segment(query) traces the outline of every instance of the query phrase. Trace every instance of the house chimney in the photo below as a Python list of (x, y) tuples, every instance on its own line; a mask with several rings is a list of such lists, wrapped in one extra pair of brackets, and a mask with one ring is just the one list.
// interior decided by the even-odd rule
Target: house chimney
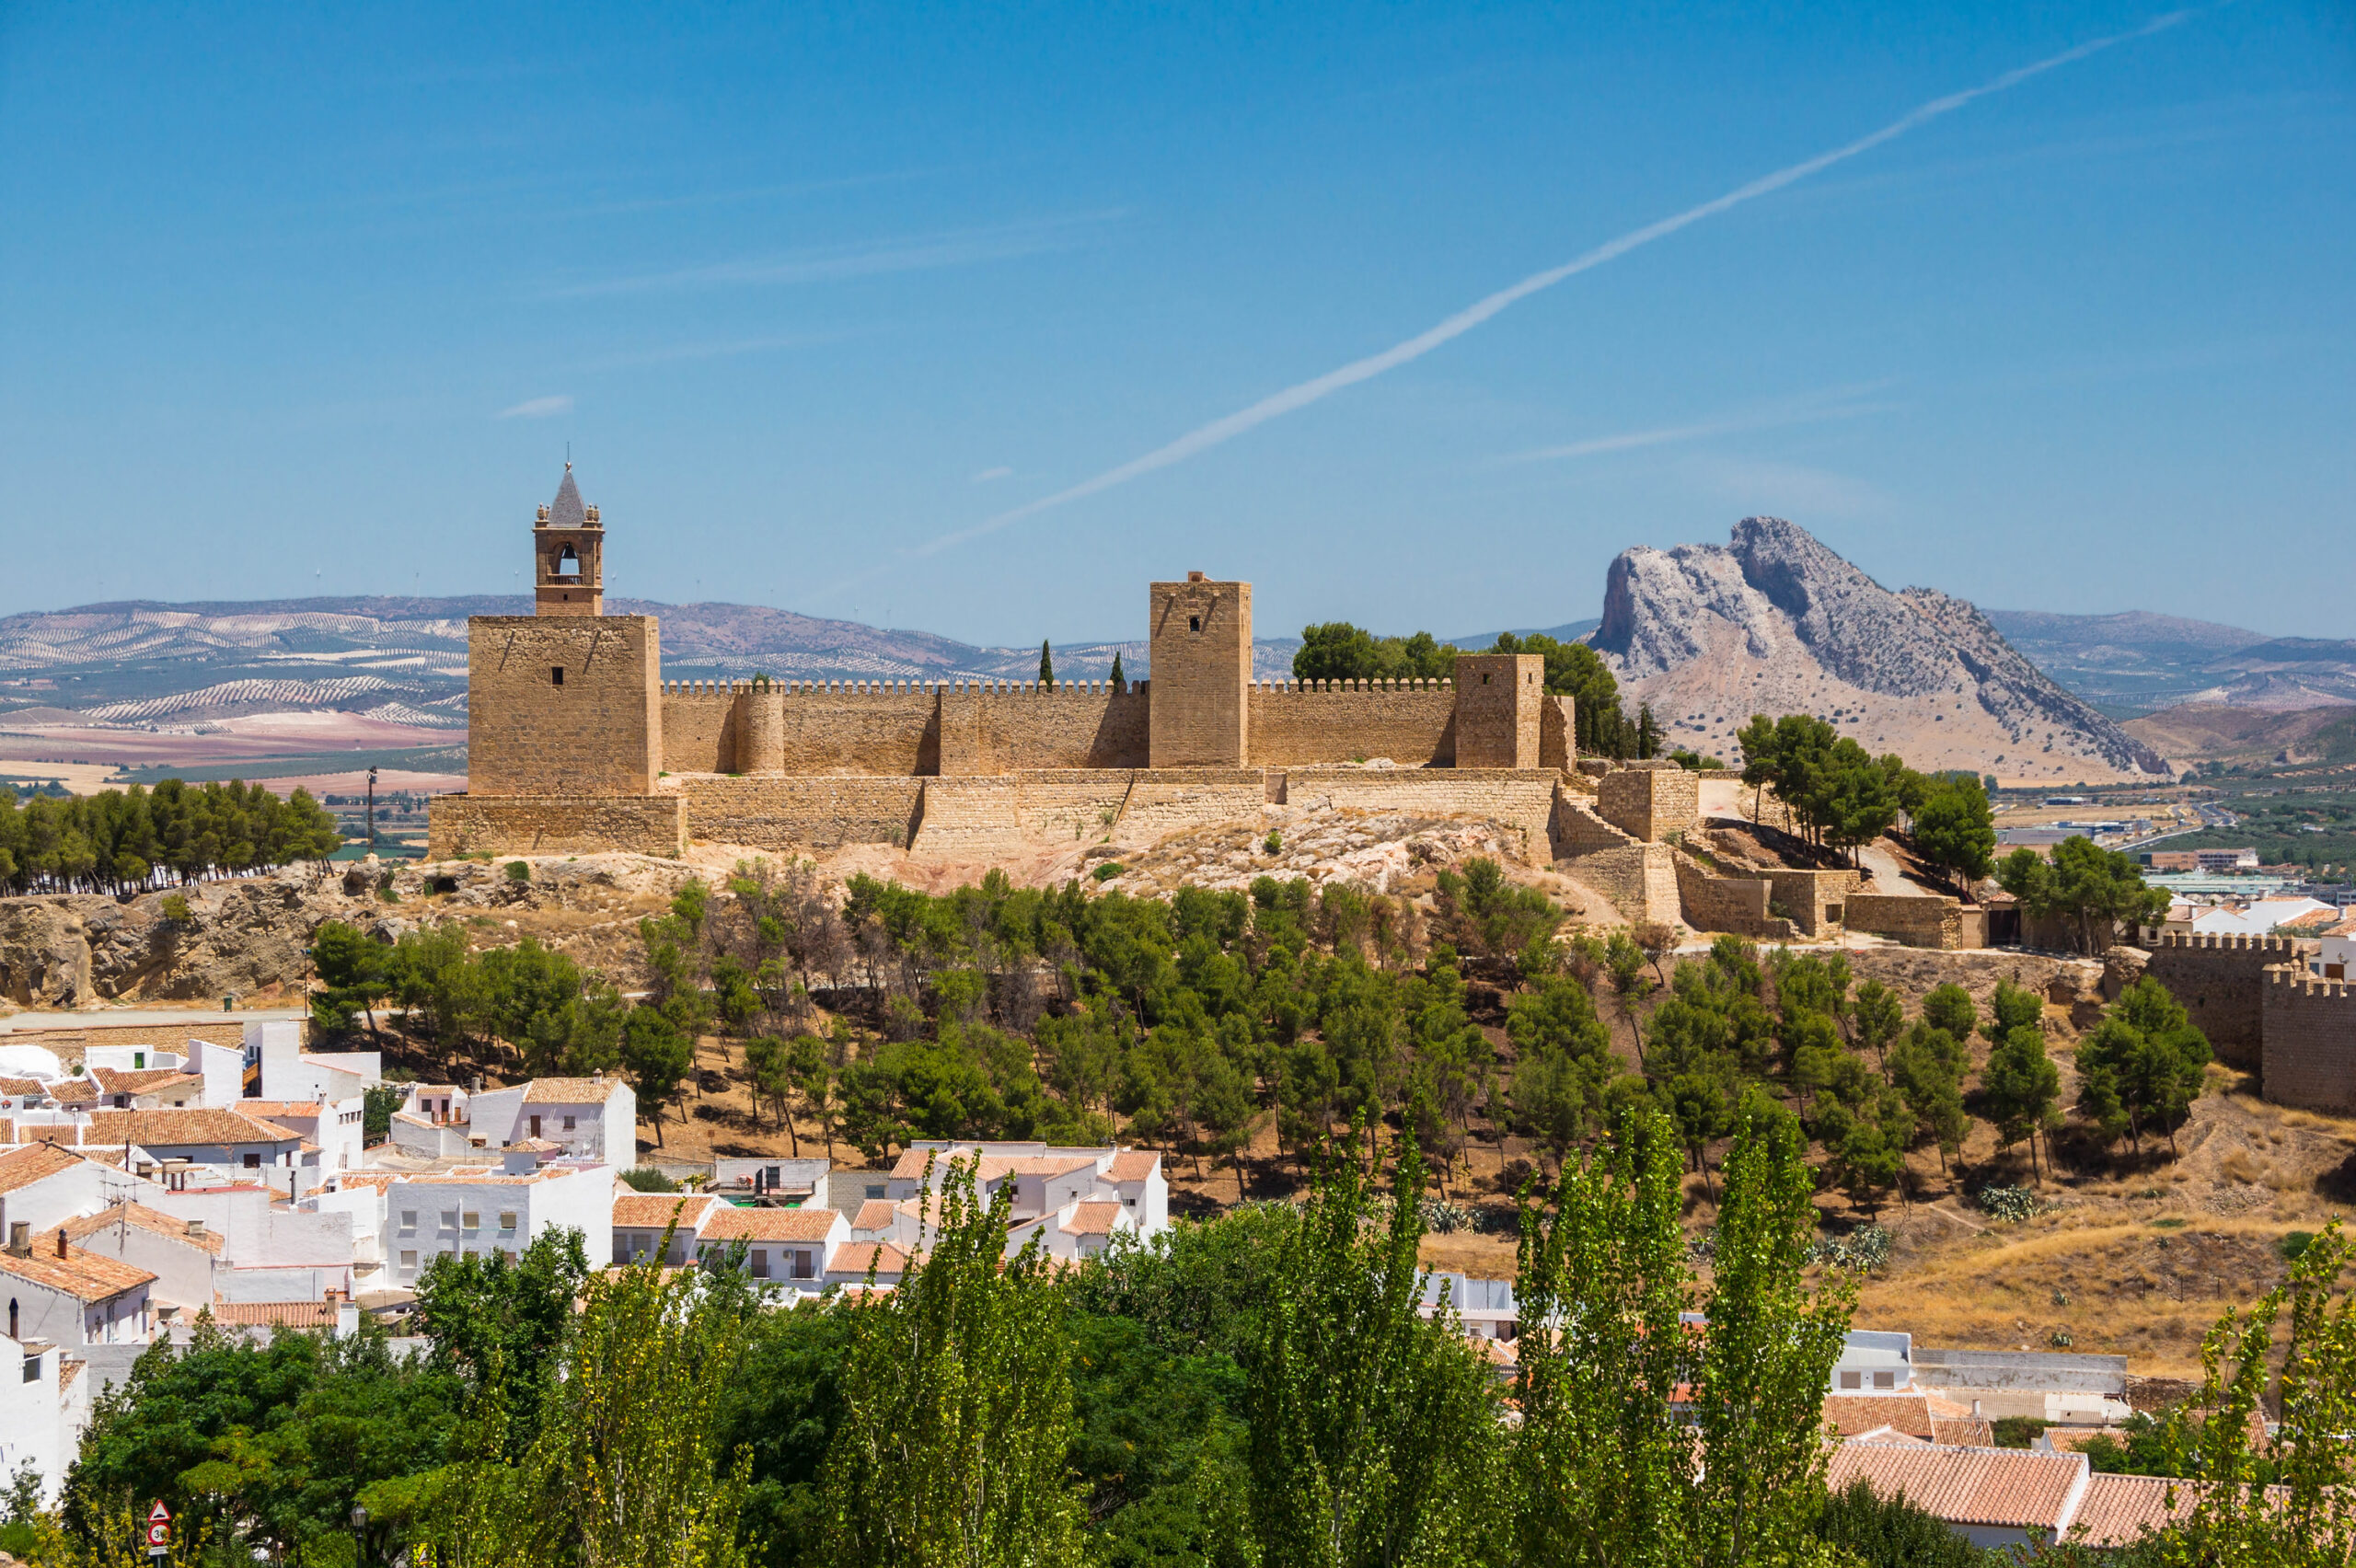
[(206, 1233), (206, 1221), (202, 1218), (191, 1218), (186, 1222), (185, 1232), (191, 1239), (202, 1239)]
[(57, 1247), (56, 1255), (59, 1260), (65, 1260), (68, 1255), (68, 1241), (65, 1228), (61, 1225), (57, 1232)]
[(9, 1225), (7, 1249), (13, 1254), (20, 1257), (30, 1256), (31, 1249), (29, 1222), (19, 1221)]

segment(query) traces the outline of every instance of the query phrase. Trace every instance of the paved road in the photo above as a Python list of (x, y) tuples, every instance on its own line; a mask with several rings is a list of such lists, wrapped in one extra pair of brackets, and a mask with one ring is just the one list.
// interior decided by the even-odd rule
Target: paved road
[(25, 1011), (0, 1018), (0, 1033), (108, 1025), (175, 1025), (218, 1021), (227, 1017), (242, 1022), (300, 1020), (309, 1016), (306, 1009), (246, 1009), (225, 1014), (217, 1006), (211, 1008), (162, 1009), (123, 1008), (70, 1012)]
[(1859, 860), (1875, 873), (1869, 888), (1876, 894), (1919, 895), (1928, 896), (1928, 891), (1905, 878), (1898, 859), (1888, 850), (1877, 846), (1864, 846), (1859, 850)]

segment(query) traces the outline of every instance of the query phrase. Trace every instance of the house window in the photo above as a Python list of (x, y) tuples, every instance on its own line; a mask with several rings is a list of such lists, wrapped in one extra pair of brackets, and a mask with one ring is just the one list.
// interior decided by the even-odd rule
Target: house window
[(399, 1254), (401, 1268), (406, 1271), (414, 1271), (417, 1266), (418, 1253), (412, 1250), (404, 1250)]
[(1845, 1390), (1862, 1389), (1863, 1385), (1861, 1373), (1854, 1371), (1844, 1371), (1840, 1374), (1840, 1387)]
[(792, 1256), (792, 1268), (793, 1277), (799, 1279), (809, 1279), (814, 1275), (813, 1255), (805, 1251), (796, 1251)]
[(444, 1210), (440, 1216), (440, 1228), (445, 1230), (456, 1230), (458, 1225), (458, 1210)]
[(412, 1231), (417, 1228), (418, 1215), (416, 1210), (404, 1210), (401, 1214), (401, 1229)]
[(567, 1114), (562, 1119), (562, 1127), (564, 1131), (571, 1132), (576, 1130), (576, 1119), (574, 1115)]
[(513, 1211), (502, 1211), (500, 1215), (500, 1230), (503, 1233), (513, 1234), (517, 1228), (517, 1214)]
[(144, 1070), (145, 1064), (144, 1052), (133, 1052), (133, 1070)]
[(765, 1168), (765, 1175), (766, 1184), (773, 1188), (781, 1184), (781, 1168), (778, 1166), (769, 1166)]
[(542, 1125), (540, 1116), (536, 1114), (529, 1117), (529, 1136), (537, 1140), (541, 1135)]
[(259, 1169), (260, 1164), (260, 1159), (258, 1152), (248, 1152), (243, 1155), (242, 1161), (243, 1168), (250, 1170)]
[(469, 1231), (478, 1230), (480, 1227), (480, 1216), (478, 1211), (466, 1211), (463, 1216), (462, 1228)]
[(564, 668), (560, 665), (551, 667), (550, 674), (552, 686), (560, 686), (564, 684)]
[(884, 1199), (886, 1195), (886, 1189), (884, 1185), (870, 1184), (865, 1187), (864, 1194), (867, 1199), (873, 1200)]
[(751, 1272), (754, 1278), (766, 1279), (770, 1276), (769, 1259), (767, 1250), (756, 1250), (751, 1252)]
[(23, 1356), (23, 1371), (22, 1381), (29, 1383), (40, 1381), (42, 1356), (40, 1353), (35, 1353)]
[(1887, 1371), (1877, 1371), (1874, 1375), (1874, 1387), (1879, 1389), (1890, 1389), (1895, 1388), (1895, 1373)]

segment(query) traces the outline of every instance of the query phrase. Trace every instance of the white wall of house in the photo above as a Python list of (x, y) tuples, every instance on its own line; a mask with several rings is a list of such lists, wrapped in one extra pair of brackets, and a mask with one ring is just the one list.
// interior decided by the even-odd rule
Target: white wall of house
[(143, 1284), (101, 1301), (87, 1302), (73, 1293), (0, 1269), (0, 1293), (6, 1293), (10, 1318), (16, 1322), (17, 1338), (47, 1340), (71, 1349), (98, 1344), (143, 1343), (148, 1339), (153, 1322), (148, 1286)]
[(365, 1087), (382, 1082), (381, 1052), (307, 1053), (301, 1050), (302, 1028), (298, 1020), (247, 1022), (244, 1032), (246, 1055), (260, 1064), (260, 1098), (283, 1101), (343, 1100), (359, 1094)]
[(410, 1286), (436, 1254), (520, 1252), (541, 1235), (560, 1227), (580, 1230), (593, 1257), (600, 1237), (610, 1236), (614, 1173), (608, 1166), (546, 1167), (532, 1174), (488, 1173), (462, 1178), (455, 1175), (392, 1182), (387, 1188), (388, 1229), (385, 1245), (390, 1261), (384, 1281), (389, 1286)]
[(189, 1042), (190, 1058), (188, 1069), (203, 1078), (202, 1102), (209, 1107), (231, 1107), (243, 1096), (245, 1062), (241, 1049), (201, 1041)]
[(81, 1426), (87, 1419), (87, 1378), (77, 1378), (84, 1400), (78, 1401), (61, 1386), (62, 1353), (56, 1345), (0, 1336), (0, 1474), (11, 1476), (29, 1463), (40, 1477), (42, 1506), (56, 1505), (68, 1467), (77, 1452)]
[(340, 1101), (307, 1101), (314, 1109), (307, 1114), (294, 1113), (268, 1115), (249, 1111), (260, 1119), (286, 1128), (318, 1147), (319, 1169), (324, 1175), (363, 1168), (364, 1143), (364, 1100), (356, 1095)]
[(306, 1197), (298, 1207), (320, 1215), (342, 1215), (350, 1218), (352, 1239), (352, 1267), (362, 1274), (384, 1264), (387, 1207), (386, 1187), (378, 1182), (339, 1183), (333, 1189)]
[[(200, 1218), (225, 1240), (222, 1262), (227, 1270), (296, 1268), (341, 1273), (348, 1281), (355, 1252), (355, 1216), (348, 1211), (277, 1205), (269, 1191), (247, 1185), (162, 1192), (143, 1200), (147, 1205), (183, 1220)], [(246, 1297), (249, 1299), (294, 1299), (286, 1297)]]
[(75, 1244), (84, 1250), (121, 1261), (157, 1275), (149, 1291), (155, 1300), (182, 1306), (191, 1317), (196, 1310), (213, 1301), (215, 1286), (216, 1255), (206, 1250), (134, 1224), (116, 1224), (90, 1232)]
[(36, 1232), (108, 1207), (134, 1184), (134, 1180), (90, 1159), (77, 1159), (74, 1165), (0, 1195), (0, 1241), (5, 1241), (15, 1223), (27, 1223)]
[[(536, 1136), (564, 1147), (569, 1156), (627, 1169), (636, 1164), (635, 1094), (627, 1083), (609, 1078), (606, 1098), (601, 1101), (559, 1101), (523, 1100), (508, 1137), (511, 1142)], [(540, 1129), (537, 1136), (532, 1131), (533, 1119), (537, 1117)]]
[(499, 1089), (483, 1090), (469, 1097), (468, 1111), (476, 1136), (485, 1138), (485, 1148), (498, 1149), (524, 1136), (515, 1130), (526, 1090), (523, 1083)]
[(84, 1071), (90, 1073), (101, 1068), (125, 1072), (182, 1067), (187, 1058), (179, 1050), (147, 1045), (110, 1044), (88, 1044), (84, 1051)]

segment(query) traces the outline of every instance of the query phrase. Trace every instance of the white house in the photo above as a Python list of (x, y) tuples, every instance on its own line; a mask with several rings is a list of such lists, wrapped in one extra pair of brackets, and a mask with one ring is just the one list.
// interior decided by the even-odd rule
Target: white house
[(832, 1257), (850, 1239), (848, 1218), (837, 1211), (820, 1208), (736, 1207), (723, 1205), (706, 1214), (699, 1239), (699, 1256), (708, 1263), (718, 1263), (740, 1245), (745, 1249), (742, 1266), (753, 1280), (795, 1285), (813, 1291), (822, 1287)]
[(2314, 972), (2322, 978), (2346, 979), (2356, 974), (2350, 965), (2356, 963), (2356, 920), (2349, 920), (2330, 927), (2321, 934), (2318, 953), (2312, 965)]
[(2273, 933), (2278, 927), (2336, 913), (2334, 906), (2303, 895), (2259, 898), (2240, 908), (2220, 905), (2194, 914), (2189, 928), (2195, 933), (2262, 936)]
[(243, 1029), (247, 1061), (259, 1066), (261, 1098), (284, 1101), (347, 1100), (382, 1082), (381, 1052), (310, 1053), (301, 1050), (302, 1026), (298, 1020), (248, 1022)]
[(557, 1228), (577, 1229), (590, 1248), (611, 1228), (613, 1171), (606, 1166), (584, 1163), (540, 1166), (534, 1153), (511, 1153), (503, 1164), (457, 1168), (441, 1174), (400, 1175), (387, 1185), (387, 1286), (411, 1286), (434, 1255), (507, 1253), (513, 1258), (545, 1233)]
[(635, 1093), (623, 1078), (600, 1075), (589, 1078), (539, 1078), (524, 1085), (520, 1104), (504, 1142), (538, 1138), (558, 1144), (572, 1158), (594, 1160), (618, 1168), (629, 1168), (636, 1160)]
[(470, 1114), (470, 1096), (462, 1086), (411, 1084), (405, 1103), (390, 1117), (389, 1138), (398, 1152), (419, 1159), (461, 1158), (487, 1147), (487, 1140), (476, 1140)]
[(137, 1069), (92, 1068), (87, 1077), (96, 1092), (98, 1105), (116, 1109), (186, 1108), (204, 1103), (205, 1079), (175, 1066)]
[(81, 1435), (89, 1416), (90, 1380), (83, 1376), (84, 1363), (68, 1357), (56, 1344), (38, 1338), (24, 1339), (8, 1336), (0, 1343), (0, 1474), (13, 1475), (28, 1465), (40, 1476), (41, 1506), (55, 1507), (67, 1470), (78, 1452)]
[(8, 1337), (41, 1339), (72, 1348), (148, 1341), (154, 1328), (149, 1289), (156, 1277), (147, 1270), (72, 1246), (63, 1228), (35, 1238), (29, 1225), (12, 1225), (5, 1251), (0, 1251), (0, 1291), (7, 1292)]
[(316, 1147), (306, 1149), (300, 1134), (235, 1110), (214, 1108), (144, 1110), (101, 1110), (91, 1113), (82, 1133), (85, 1147), (116, 1148), (135, 1146), (167, 1165), (183, 1161), (183, 1168), (201, 1168), (222, 1182), (253, 1182), (288, 1192), (290, 1199), (317, 1185), (318, 1157)]
[(178, 1188), (149, 1189), (139, 1201), (185, 1229), (194, 1222), (221, 1242), (208, 1301), (281, 1302), (321, 1299), (329, 1290), (351, 1291), (363, 1237), (352, 1215), (341, 1209), (318, 1207), (316, 1193), (291, 1206), (267, 1187), (250, 1183), (188, 1182)]
[[(953, 1165), (973, 1170), (978, 1193), (987, 1201), (1009, 1188), (1014, 1228), (1010, 1230), (1010, 1255), (1037, 1228), (1056, 1256), (1078, 1256), (1102, 1250), (1115, 1230), (1128, 1230), (1146, 1239), (1168, 1228), (1168, 1189), (1158, 1152), (1123, 1147), (1056, 1147), (1038, 1143), (954, 1143), (920, 1140), (906, 1148), (879, 1193), (867, 1182), (869, 1196), (898, 1204), (930, 1193), (934, 1207)], [(850, 1184), (840, 1172), (830, 1181), (830, 1190), (847, 1193)], [(1112, 1204), (1120, 1212), (1117, 1219), (1092, 1206)]]
[(339, 1101), (241, 1100), (235, 1108), (241, 1113), (287, 1129), (318, 1150), (320, 1174), (360, 1170), (364, 1162), (364, 1099), (356, 1096)]
[(154, 1302), (181, 1307), (183, 1319), (190, 1319), (215, 1300), (215, 1276), (223, 1267), (224, 1238), (200, 1218), (182, 1219), (136, 1203), (126, 1202), (65, 1223), (62, 1229), (79, 1249), (146, 1271), (154, 1277), (149, 1292)]
[(128, 1183), (124, 1176), (68, 1148), (42, 1141), (0, 1152), (0, 1238), (8, 1235), (12, 1225), (22, 1222), (37, 1232), (105, 1207)]
[(877, 1286), (897, 1286), (910, 1263), (911, 1253), (889, 1242), (848, 1241), (837, 1247), (820, 1283), (824, 1286), (849, 1287), (864, 1285), (872, 1263)]
[(716, 1197), (697, 1193), (647, 1193), (623, 1188), (613, 1193), (610, 1218), (613, 1264), (621, 1265), (645, 1260), (660, 1250), (662, 1263), (676, 1267), (695, 1255), (704, 1225), (714, 1212), (724, 1206)]

